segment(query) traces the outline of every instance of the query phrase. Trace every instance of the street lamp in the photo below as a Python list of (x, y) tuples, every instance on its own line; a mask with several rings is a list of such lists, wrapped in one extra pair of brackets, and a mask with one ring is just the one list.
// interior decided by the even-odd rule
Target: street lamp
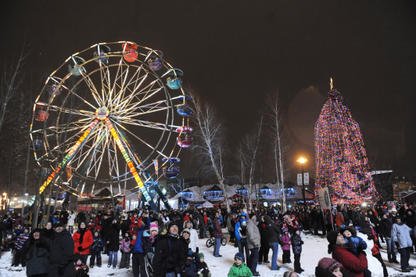
[(306, 203), (305, 192), (304, 175), (304, 168), (306, 164), (308, 161), (306, 157), (302, 156), (299, 156), (296, 162), (300, 165), (301, 172), (302, 188), (303, 202), (304, 206), (304, 210), (306, 213)]

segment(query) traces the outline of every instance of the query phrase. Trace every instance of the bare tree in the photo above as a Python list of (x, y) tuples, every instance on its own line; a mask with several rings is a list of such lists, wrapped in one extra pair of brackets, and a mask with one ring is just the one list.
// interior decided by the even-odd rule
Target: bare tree
[(230, 210), (227, 194), (224, 183), (224, 160), (223, 162), (224, 154), (224, 138), (223, 127), (214, 110), (209, 104), (202, 102), (200, 98), (195, 95), (192, 95), (194, 104), (194, 118), (197, 128), (196, 137), (197, 135), (201, 143), (194, 145), (194, 148), (198, 149), (209, 161), (213, 172), (223, 191), (228, 213)]
[(1, 132), (5, 119), (8, 104), (12, 98), (23, 82), (23, 78), (19, 76), (21, 73), (22, 66), (24, 61), (27, 56), (25, 46), (23, 46), (15, 65), (9, 68), (5, 68), (2, 76), (0, 82), (0, 132)]
[(244, 146), (242, 152), (245, 153), (241, 155), (243, 158), (245, 163), (249, 170), (248, 182), (249, 186), (249, 210), (252, 208), (252, 201), (250, 201), (250, 198), (253, 191), (254, 176), (255, 172), (257, 156), (258, 151), (261, 138), (263, 122), (263, 115), (261, 115), (259, 123), (258, 123), (256, 132), (251, 134), (247, 134), (243, 139), (243, 144)]
[(287, 210), (284, 180), (283, 156), (282, 149), (281, 131), (280, 118), (280, 106), (278, 93), (269, 95), (267, 103), (268, 103), (269, 115), (272, 122), (271, 127), (271, 132), (273, 152), (275, 165), (276, 181), (282, 192), (282, 208), (284, 213)]

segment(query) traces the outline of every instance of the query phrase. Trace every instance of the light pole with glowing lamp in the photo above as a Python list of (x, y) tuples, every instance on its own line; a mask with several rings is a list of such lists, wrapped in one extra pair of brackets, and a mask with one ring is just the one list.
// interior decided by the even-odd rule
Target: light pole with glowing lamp
[(300, 166), (301, 171), (302, 189), (303, 202), (304, 206), (304, 210), (306, 213), (306, 203), (305, 192), (304, 175), (304, 168), (306, 164), (308, 161), (306, 157), (302, 156), (300, 156), (296, 161)]

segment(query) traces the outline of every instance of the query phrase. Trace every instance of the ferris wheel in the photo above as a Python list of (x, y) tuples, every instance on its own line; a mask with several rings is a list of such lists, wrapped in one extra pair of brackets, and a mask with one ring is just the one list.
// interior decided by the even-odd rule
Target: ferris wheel
[(108, 186), (123, 184), (139, 188), (148, 202), (151, 198), (145, 185), (148, 180), (158, 178), (159, 168), (168, 167), (176, 160), (181, 150), (190, 146), (192, 142), (192, 128), (188, 125), (192, 111), (188, 104), (189, 100), (182, 87), (182, 71), (174, 67), (164, 59), (162, 52), (129, 41), (110, 42), (99, 43), (72, 55), (48, 77), (34, 104), (30, 132), (36, 162), (41, 166), (51, 168), (51, 173), (39, 188), (40, 194), (52, 183), (78, 196), (93, 195), (97, 189)]

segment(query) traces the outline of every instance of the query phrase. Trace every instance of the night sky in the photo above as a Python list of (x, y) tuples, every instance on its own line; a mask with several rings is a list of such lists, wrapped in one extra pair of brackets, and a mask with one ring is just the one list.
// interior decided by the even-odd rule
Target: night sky
[[(313, 127), (327, 94), (329, 77), (334, 76), (336, 88), (341, 91), (347, 104), (361, 127), (372, 167), (379, 169), (392, 168), (399, 176), (415, 177), (416, 112), (413, 107), (416, 102), (416, 1), (295, 1), (291, 0), (259, 1), (225, 1), (221, 0), (201, 1), (141, 1), (135, 0), (113, 1), (8, 1), (2, 4), (0, 15), (0, 64), (10, 63), (18, 53), (24, 41), (29, 44), (30, 54), (26, 61), (24, 90), (33, 100), (48, 75), (70, 55), (100, 41), (132, 40), (155, 49), (161, 49), (170, 62), (185, 71), (185, 85), (216, 106), (228, 129), (228, 140), (235, 141), (253, 129), (260, 111), (264, 110), (265, 96), (276, 91), (280, 93), (286, 142), (289, 146), (287, 161), (289, 165), (293, 163), (295, 153), (306, 152), (313, 158)], [(7, 134), (7, 127), (0, 135)]]

